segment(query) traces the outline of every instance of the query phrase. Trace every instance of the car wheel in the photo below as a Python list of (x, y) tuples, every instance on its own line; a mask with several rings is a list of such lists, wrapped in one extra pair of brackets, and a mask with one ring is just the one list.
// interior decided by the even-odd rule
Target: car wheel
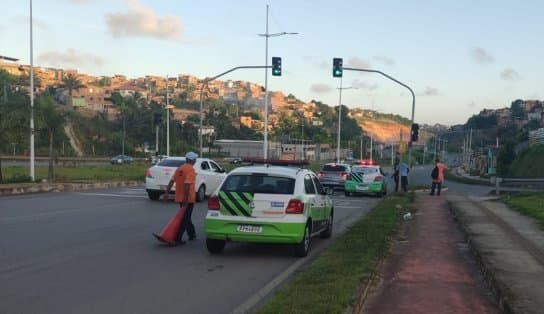
[(217, 254), (222, 253), (223, 250), (226, 244), (226, 241), (224, 240), (212, 239), (207, 238), (206, 241), (206, 246), (208, 250), (211, 254)]
[(206, 190), (205, 185), (201, 185), (198, 190), (196, 194), (196, 198), (197, 202), (200, 202), (204, 200), (205, 198), (205, 192)]
[(154, 191), (149, 191), (148, 194), (150, 200), (154, 200), (154, 201), (159, 199), (161, 194), (160, 192)]
[(296, 244), (295, 247), (295, 256), (299, 257), (303, 257), (307, 256), (308, 252), (309, 252), (311, 239), (309, 223), (307, 223), (304, 230), (304, 234), (303, 238), (300, 243)]
[(332, 236), (333, 222), (333, 212), (331, 209), (331, 212), (327, 222), (327, 228), (323, 231), (320, 233), (320, 237), (323, 238), (329, 238)]

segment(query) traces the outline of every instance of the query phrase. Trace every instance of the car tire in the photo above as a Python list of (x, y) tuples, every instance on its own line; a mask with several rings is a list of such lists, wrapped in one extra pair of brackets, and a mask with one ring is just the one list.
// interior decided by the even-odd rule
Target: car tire
[(205, 198), (206, 187), (203, 183), (198, 189), (198, 191), (196, 193), (196, 201), (198, 202), (202, 202)]
[(222, 253), (226, 244), (226, 241), (224, 240), (212, 239), (207, 238), (206, 241), (206, 246), (210, 254), (218, 254)]
[(304, 235), (300, 243), (296, 244), (294, 250), (295, 256), (298, 257), (306, 257), (309, 251), (311, 242), (310, 225), (311, 224), (307, 223), (304, 230)]
[(156, 191), (149, 191), (148, 194), (149, 199), (155, 201), (159, 199), (161, 194), (160, 192)]
[(320, 237), (323, 238), (329, 238), (332, 236), (333, 222), (333, 212), (332, 209), (329, 218), (327, 222), (327, 228), (323, 231), (320, 233)]

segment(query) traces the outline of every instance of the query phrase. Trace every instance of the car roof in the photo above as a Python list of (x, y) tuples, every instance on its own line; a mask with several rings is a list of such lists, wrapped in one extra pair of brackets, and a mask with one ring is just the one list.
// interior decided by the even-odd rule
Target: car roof
[[(186, 157), (180, 156), (170, 156), (165, 159), (180, 160), (186, 160)], [(197, 158), (197, 161), (201, 161), (205, 160), (207, 161), (212, 159), (206, 158), (199, 158), (201, 157)]]
[(311, 172), (305, 169), (295, 167), (275, 166), (260, 165), (258, 166), (250, 166), (240, 167), (236, 168), (229, 172), (229, 175), (238, 174), (264, 173), (267, 174), (277, 175), (295, 178), (299, 172), (303, 171), (306, 172)]
[(351, 167), (351, 165), (346, 163), (340, 163), (330, 162), (332, 163), (327, 163), (324, 165), (336, 165), (340, 166)]

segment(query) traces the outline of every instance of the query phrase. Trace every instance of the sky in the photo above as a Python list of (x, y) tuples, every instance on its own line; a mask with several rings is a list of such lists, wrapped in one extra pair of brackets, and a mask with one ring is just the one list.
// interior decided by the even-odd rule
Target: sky
[[(266, 6), (269, 5), (268, 25), (270, 34), (293, 31), (299, 34), (270, 37), (268, 41), (269, 65), (273, 56), (282, 57), (282, 77), (273, 77), (268, 69), (268, 88), (272, 90), (294, 95), (303, 101), (318, 100), (333, 106), (338, 106), (342, 86), (342, 104), (352, 108), (370, 109), (412, 117), (412, 97), (407, 89), (376, 73), (344, 71), (342, 80), (332, 77), (332, 58), (343, 58), (344, 66), (382, 71), (411, 87), (415, 94), (415, 122), (430, 124), (440, 123), (450, 125), (462, 123), (482, 109), (509, 107), (514, 99), (542, 99), (544, 95), (542, 80), (544, 48), (542, 16), (544, 1), (464, 1), (371, 1), (233, 0), (229, 1), (153, 0), (33, 0), (34, 65), (77, 69), (81, 72), (96, 75), (122, 74), (132, 78), (148, 75), (175, 76), (179, 74), (191, 74), (202, 78), (214, 76), (236, 66), (264, 66), (266, 52), (265, 37), (257, 35), (266, 33)], [(19, 58), (21, 63), (30, 64), (29, 17), (29, 0), (0, 0), (3, 13), (0, 22), (0, 55)], [(236, 71), (220, 79), (243, 80), (265, 85), (265, 69), (245, 69)]]

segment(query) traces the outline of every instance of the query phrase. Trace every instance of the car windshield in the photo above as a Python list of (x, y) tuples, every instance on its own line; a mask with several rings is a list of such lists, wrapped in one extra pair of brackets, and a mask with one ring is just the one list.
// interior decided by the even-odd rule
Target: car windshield
[(273, 176), (262, 174), (240, 174), (236, 175), (232, 175), (228, 176), (221, 188), (221, 191), (230, 192), (245, 192), (253, 194), (255, 193), (278, 194), (293, 194), (294, 191), (295, 179), (277, 176)]
[(365, 175), (369, 174), (373, 174), (378, 173), (378, 168), (372, 167), (353, 167), (352, 170), (354, 172)]
[(322, 171), (332, 171), (345, 172), (346, 170), (346, 166), (342, 165), (332, 164), (326, 164), (325, 166), (324, 164)]
[(184, 164), (185, 162), (185, 160), (175, 159), (164, 159), (158, 163), (158, 166), (169, 167), (178, 167)]

